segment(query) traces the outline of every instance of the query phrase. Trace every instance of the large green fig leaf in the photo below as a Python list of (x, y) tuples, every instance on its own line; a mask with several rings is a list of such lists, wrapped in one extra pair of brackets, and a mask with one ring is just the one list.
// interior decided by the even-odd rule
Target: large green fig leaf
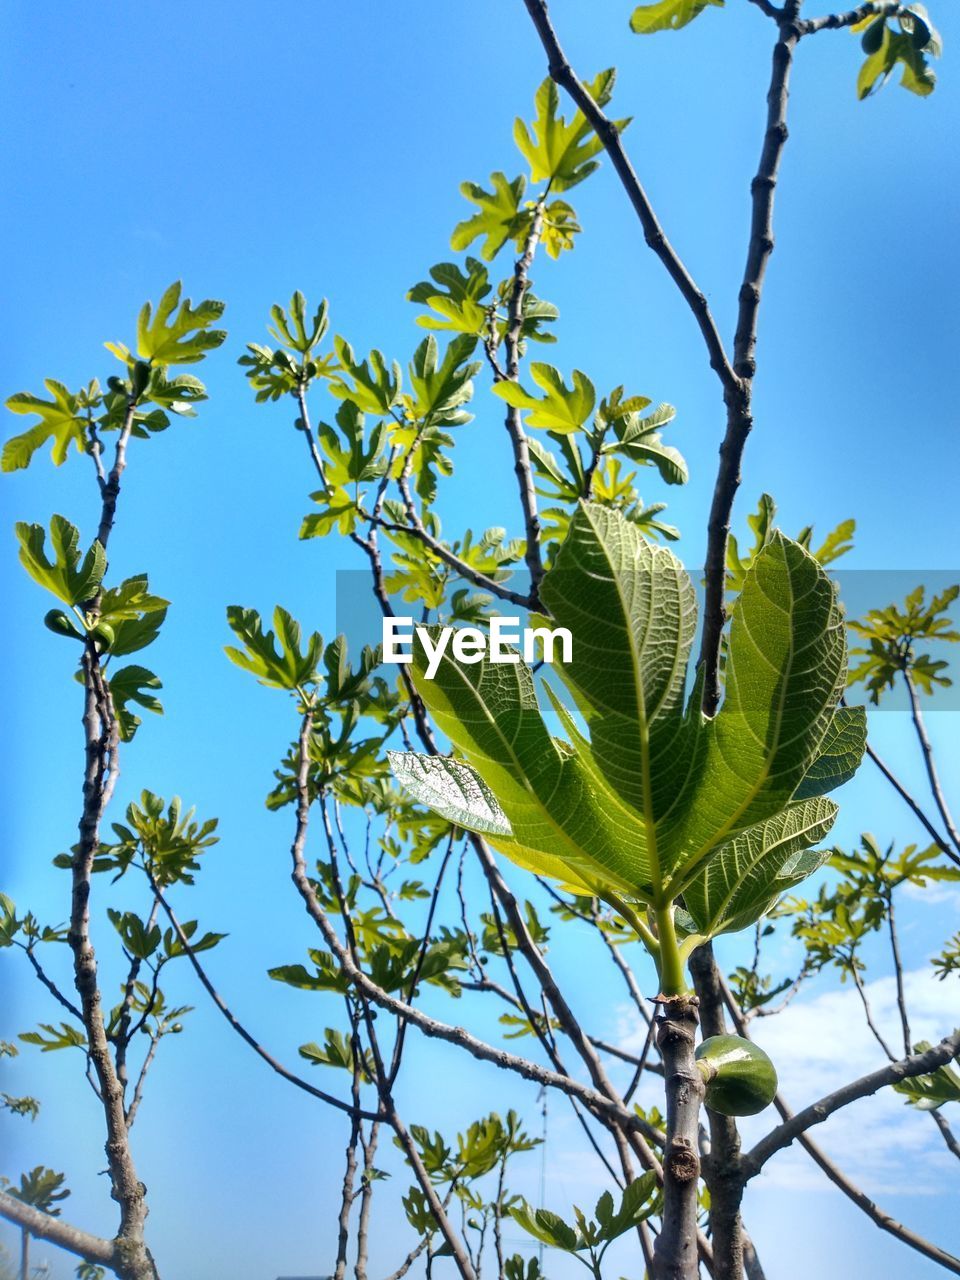
[(712, 720), (700, 710), (699, 684), (686, 699), (688, 659), (697, 623), (693, 587), (679, 560), (666, 548), (653, 546), (617, 512), (586, 503), (578, 510), (540, 593), (554, 625), (570, 629), (573, 652), (556, 669), (573, 698), (579, 717), (545, 686), (566, 740), (552, 737), (539, 709), (533, 675), (522, 661), (458, 663), (448, 652), (431, 667), (419, 638), (414, 644), (413, 677), (426, 706), (476, 777), (468, 778), (459, 762), (427, 766), (394, 761), (400, 778), (422, 802), (472, 830), (482, 831), (516, 863), (598, 893), (662, 909), (687, 894), (696, 929), (709, 934), (743, 926), (823, 861), (803, 853), (825, 835), (837, 810), (820, 796), (852, 775), (864, 748), (862, 716), (836, 709), (846, 669), (844, 629), (833, 586), (815, 559), (799, 545), (774, 532), (746, 572), (731, 622), (724, 703)]

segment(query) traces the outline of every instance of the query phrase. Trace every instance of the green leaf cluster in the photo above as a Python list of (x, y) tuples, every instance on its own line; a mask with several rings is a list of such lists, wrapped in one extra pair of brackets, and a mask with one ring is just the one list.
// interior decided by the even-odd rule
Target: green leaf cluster
[(109, 376), (105, 392), (96, 378), (75, 394), (54, 378), (44, 382), (49, 399), (23, 391), (8, 398), (7, 408), (17, 414), (35, 415), (40, 421), (6, 442), (0, 463), (3, 472), (24, 469), (47, 442), (52, 442), (52, 459), (57, 467), (66, 460), (71, 444), (80, 452), (100, 449), (100, 436), (119, 429), (130, 419), (132, 436), (143, 439), (170, 426), (169, 414), (195, 416), (195, 405), (206, 398), (204, 384), (193, 375), (168, 373), (171, 366), (197, 363), (226, 339), (225, 331), (210, 328), (223, 314), (224, 303), (207, 299), (194, 307), (189, 299), (181, 300), (181, 284), (177, 281), (166, 290), (155, 310), (149, 302), (144, 305), (138, 319), (135, 352), (122, 343), (107, 343), (106, 348), (124, 365), (127, 377)]
[(884, 608), (869, 611), (863, 620), (850, 622), (850, 630), (868, 643), (852, 648), (851, 655), (862, 660), (851, 666), (849, 684), (864, 684), (874, 705), (894, 686), (898, 677), (908, 678), (918, 689), (930, 696), (937, 687), (949, 687), (953, 681), (944, 672), (949, 664), (944, 659), (932, 659), (928, 653), (918, 650), (917, 646), (937, 642), (955, 643), (960, 640), (960, 634), (950, 611), (960, 595), (960, 585), (953, 585), (927, 600), (925, 587), (921, 585), (908, 594), (902, 606), (892, 604)]
[(69, 1197), (70, 1192), (65, 1185), (66, 1178), (64, 1174), (42, 1166), (37, 1166), (30, 1172), (21, 1174), (19, 1186), (6, 1187), (6, 1193), (19, 1201), (53, 1217), (59, 1216), (61, 1211), (57, 1203)]
[(272, 325), (268, 326), (270, 334), (279, 346), (273, 347), (258, 343), (247, 344), (247, 353), (238, 360), (255, 392), (256, 402), (276, 401), (287, 395), (296, 395), (318, 377), (330, 376), (337, 368), (335, 357), (331, 353), (321, 357), (316, 350), (328, 330), (328, 304), (325, 298), (309, 319), (305, 296), (298, 290), (292, 295), (288, 311), (276, 303), (271, 309)]
[[(215, 834), (218, 819), (197, 822), (194, 808), (184, 811), (180, 797), (174, 797), (168, 805), (154, 793), (144, 789), (138, 802), (131, 802), (125, 812), (125, 822), (111, 824), (116, 842), (103, 842), (98, 849), (93, 865), (94, 873), (113, 871), (118, 879), (133, 865), (143, 865), (161, 888), (176, 883), (192, 885), (203, 853), (219, 841)], [(74, 862), (71, 854), (63, 853), (54, 858), (54, 865), (69, 870)]]
[(939, 34), (931, 23), (925, 6), (919, 3), (904, 6), (894, 15), (868, 16), (851, 29), (861, 33), (861, 45), (866, 57), (857, 78), (857, 95), (861, 100), (878, 91), (898, 66), (902, 69), (900, 84), (903, 88), (921, 97), (931, 94), (936, 84), (936, 75), (928, 60), (941, 57), (942, 44)]
[[(752, 545), (742, 554), (737, 537), (731, 533), (728, 538), (726, 566), (728, 590), (737, 591), (742, 587), (748, 568), (758, 553), (773, 538), (776, 528), (777, 504), (771, 495), (762, 493), (756, 511), (747, 517), (747, 523), (752, 535)], [(854, 519), (846, 519), (836, 526), (818, 546), (814, 546), (814, 526), (805, 526), (794, 539), (802, 546), (823, 566), (833, 563), (852, 549), (856, 525)]]
[(525, 1201), (512, 1207), (511, 1216), (520, 1227), (535, 1239), (548, 1246), (577, 1256), (598, 1278), (604, 1253), (614, 1241), (659, 1210), (660, 1198), (654, 1174), (648, 1172), (627, 1185), (623, 1190), (618, 1207), (609, 1191), (605, 1191), (597, 1202), (592, 1219), (588, 1219), (580, 1207), (573, 1207), (574, 1223), (569, 1223), (555, 1213), (543, 1208), (533, 1209)]
[[(536, 117), (530, 127), (518, 117), (514, 127), (514, 141), (529, 165), (531, 180), (535, 183), (546, 182), (553, 193), (563, 192), (580, 183), (599, 167), (596, 158), (603, 149), (603, 143), (579, 108), (569, 122), (559, 113), (559, 92), (556, 83), (549, 76), (541, 83), (535, 98)], [(605, 107), (612, 95), (617, 74), (612, 68), (601, 72), (585, 86), (598, 106)], [(630, 122), (623, 120), (616, 122), (616, 127), (621, 130)]]

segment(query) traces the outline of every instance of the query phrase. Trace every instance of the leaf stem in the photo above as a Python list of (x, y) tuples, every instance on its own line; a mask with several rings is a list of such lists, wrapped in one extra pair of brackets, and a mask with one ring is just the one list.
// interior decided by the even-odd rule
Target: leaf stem
[(658, 964), (660, 977), (661, 995), (671, 998), (688, 994), (690, 989), (685, 974), (684, 960), (678, 940), (675, 923), (675, 905), (670, 903), (665, 906), (655, 908), (655, 916), (659, 946)]

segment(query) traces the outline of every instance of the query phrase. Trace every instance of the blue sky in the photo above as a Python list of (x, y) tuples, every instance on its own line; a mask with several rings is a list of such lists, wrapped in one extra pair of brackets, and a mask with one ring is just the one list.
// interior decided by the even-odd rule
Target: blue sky
[[(111, 557), (117, 575), (144, 570), (175, 606), (151, 659), (164, 681), (165, 718), (151, 718), (126, 754), (116, 811), (145, 786), (221, 816), (221, 839), (189, 911), (231, 935), (209, 966), (237, 1009), (287, 1061), (326, 1024), (307, 997), (266, 981), (266, 966), (298, 960), (312, 939), (287, 883), (288, 814), (268, 815), (260, 802), (292, 731), (291, 708), (225, 662), (225, 604), (285, 605), (309, 626), (334, 633), (334, 570), (357, 564), (347, 543), (295, 540), (313, 482), (287, 407), (256, 409), (235, 362), (246, 341), (262, 339), (269, 305), (297, 289), (331, 301), (332, 326), (363, 352), (376, 345), (405, 363), (421, 335), (403, 294), (433, 263), (450, 259), (449, 231), (468, 211), (457, 184), (521, 166), (510, 137), (514, 115), (530, 115), (544, 60), (519, 0), (466, 3), (298, 5), (271, 14), (245, 0), (46, 8), (10, 0), (3, 14), (5, 185), (0, 227), (7, 253), (3, 391), (37, 390), (48, 375), (73, 386), (112, 371), (102, 341), (129, 338), (139, 305), (179, 277), (192, 295), (226, 298), (229, 342), (200, 368), (212, 395), (199, 418), (133, 450)], [(957, 569), (957, 297), (955, 141), (960, 118), (960, 83), (951, 59), (957, 14), (935, 6), (947, 49), (937, 93), (921, 102), (892, 85), (864, 105), (853, 94), (859, 51), (849, 33), (827, 33), (800, 46), (777, 215), (777, 242), (763, 303), (755, 432), (747, 449), (740, 522), (764, 488), (776, 494), (785, 530), (857, 516), (857, 548), (846, 562), (887, 601), (887, 571)], [(342, 1125), (244, 1055), (183, 973), (181, 998), (199, 1006), (187, 1034), (168, 1044), (134, 1135), (152, 1201), (151, 1234), (167, 1273), (188, 1280), (251, 1279), (327, 1269), (330, 1198), (339, 1179)], [(725, 335), (732, 330), (746, 234), (748, 184), (759, 152), (771, 28), (746, 0), (707, 13), (686, 31), (640, 41), (626, 33), (627, 5), (570, 3), (553, 7), (570, 56), (582, 74), (618, 65), (617, 113), (633, 115), (628, 146), (675, 245), (707, 293)], [(586, 231), (568, 261), (537, 264), (534, 286), (562, 311), (554, 363), (678, 406), (671, 438), (691, 463), (690, 486), (665, 491), (653, 472), (640, 474), (646, 500), (667, 500), (687, 564), (699, 563), (723, 408), (691, 318), (644, 243), (607, 165), (571, 196)], [(18, 631), (2, 673), (11, 727), (6, 736), (3, 879), (17, 901), (53, 921), (64, 915), (63, 881), (48, 860), (73, 840), (79, 797), (80, 712), (64, 646), (39, 625), (47, 603), (16, 566), (12, 536), (1, 569)], [(39, 1093), (45, 1110), (33, 1127), (3, 1123), (4, 1171), (43, 1161), (66, 1170), (74, 1190), (66, 1215), (105, 1232), (113, 1219), (97, 1165), (100, 1118), (59, 1055), (23, 1054), (4, 1088)], [(778, 1275), (841, 1275), (847, 1228), (870, 1275), (923, 1277), (933, 1270), (864, 1226), (833, 1192), (806, 1186), (798, 1206), (776, 1181), (757, 1192), (750, 1226), (773, 1249), (789, 1229), (795, 1242)], [(441, 507), (448, 531), (503, 523), (519, 533), (508, 473), (497, 402), (481, 394)], [(491, 1078), (475, 1064), (416, 1043), (403, 1102), (409, 1118), (466, 1124)], [(66, 513), (91, 537), (96, 497), (84, 458), (55, 472), (44, 459), (3, 483), (4, 525)], [(847, 788), (837, 838), (851, 842), (863, 827), (903, 841), (917, 837), (897, 803), (867, 775)], [(578, 1192), (572, 1170), (586, 1168), (573, 1127), (554, 1101), (548, 1200), (563, 1209)], [(6, 954), (0, 1036), (56, 1015)], [(585, 979), (583, 941), (551, 954), (599, 1030), (616, 1031), (623, 1012)], [(876, 1194), (895, 1213), (949, 1245), (935, 1195), (892, 1178)], [(955, 900), (918, 907), (905, 947), (914, 970), (955, 926)], [(900, 714), (877, 716), (876, 744), (918, 782)], [(498, 1078), (489, 1104), (536, 1112), (530, 1086)], [(377, 1243), (384, 1271), (397, 1263), (405, 1226), (388, 1216)], [(956, 714), (931, 716), (935, 742), (949, 744)]]

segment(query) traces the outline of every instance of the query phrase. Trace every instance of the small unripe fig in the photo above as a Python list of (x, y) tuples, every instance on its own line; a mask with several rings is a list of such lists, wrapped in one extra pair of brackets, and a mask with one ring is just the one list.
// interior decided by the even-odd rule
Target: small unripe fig
[(722, 1035), (708, 1038), (697, 1047), (696, 1056), (705, 1084), (705, 1103), (708, 1108), (723, 1115), (734, 1116), (754, 1115), (764, 1110), (773, 1100), (778, 1088), (777, 1074), (772, 1062), (765, 1052), (752, 1042), (735, 1035)]
[(53, 609), (44, 616), (44, 625), (55, 634), (83, 641), (83, 634), (69, 616), (63, 610)]
[(101, 650), (108, 648), (113, 642), (115, 638), (114, 628), (108, 623), (104, 621), (99, 621), (92, 631), (93, 637), (98, 644)]

